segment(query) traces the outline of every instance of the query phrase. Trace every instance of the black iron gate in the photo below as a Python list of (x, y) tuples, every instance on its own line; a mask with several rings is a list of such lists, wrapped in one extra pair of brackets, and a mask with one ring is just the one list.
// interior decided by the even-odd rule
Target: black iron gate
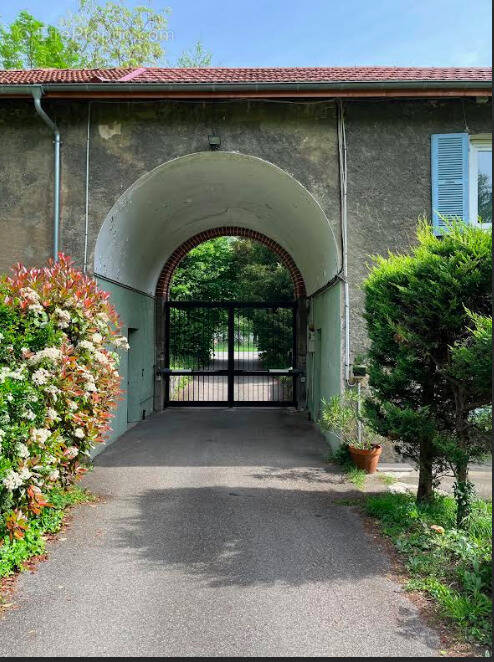
[(253, 303), (223, 302), (175, 302), (165, 302), (165, 364), (163, 372), (165, 383), (165, 406), (269, 406), (292, 405), (296, 404), (297, 369), (296, 350), (296, 303), (286, 302)]

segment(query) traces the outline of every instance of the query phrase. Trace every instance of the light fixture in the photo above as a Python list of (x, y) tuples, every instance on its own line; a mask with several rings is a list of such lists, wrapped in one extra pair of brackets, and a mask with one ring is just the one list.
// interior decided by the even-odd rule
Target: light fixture
[(216, 135), (212, 134), (208, 135), (208, 139), (210, 148), (212, 150), (216, 150), (220, 148), (221, 144), (221, 140), (219, 136)]

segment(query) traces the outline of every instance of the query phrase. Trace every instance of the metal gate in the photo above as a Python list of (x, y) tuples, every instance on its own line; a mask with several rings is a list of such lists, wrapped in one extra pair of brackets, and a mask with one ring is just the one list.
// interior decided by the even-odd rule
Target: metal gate
[(253, 303), (223, 302), (174, 302), (165, 302), (165, 366), (162, 372), (165, 383), (165, 406), (271, 406), (294, 405), (296, 401), (297, 372), (296, 349), (296, 303), (286, 302)]

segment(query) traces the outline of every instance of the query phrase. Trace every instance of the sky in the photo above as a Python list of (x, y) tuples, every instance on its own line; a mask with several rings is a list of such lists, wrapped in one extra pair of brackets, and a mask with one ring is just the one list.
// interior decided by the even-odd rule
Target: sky
[[(213, 66), (343, 66), (362, 65), (419, 66), (491, 66), (491, 0), (305, 0), (276, 0), (240, 2), (236, 0), (152, 0), (148, 3), (155, 9), (170, 7), (169, 28), (173, 33), (167, 48), (169, 63), (199, 39), (213, 55)], [(67, 11), (76, 9), (78, 0), (0, 0), (0, 23), (8, 23), (24, 8), (44, 22), (55, 24)], [(146, 4), (146, 0), (127, 0), (127, 5)]]

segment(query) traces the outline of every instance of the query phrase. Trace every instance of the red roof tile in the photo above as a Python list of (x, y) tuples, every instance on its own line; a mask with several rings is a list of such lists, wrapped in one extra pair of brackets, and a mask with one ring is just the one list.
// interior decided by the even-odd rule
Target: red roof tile
[(397, 82), (467, 82), (465, 81), (490, 83), (492, 73), (491, 68), (445, 68), (405, 67), (375, 67), (243, 68), (117, 68), (76, 70), (44, 69), (19, 71), (9, 70), (0, 71), (0, 84), (24, 85), (31, 84), (124, 83), (205, 84), (266, 83), (353, 83), (374, 82), (378, 83)]

